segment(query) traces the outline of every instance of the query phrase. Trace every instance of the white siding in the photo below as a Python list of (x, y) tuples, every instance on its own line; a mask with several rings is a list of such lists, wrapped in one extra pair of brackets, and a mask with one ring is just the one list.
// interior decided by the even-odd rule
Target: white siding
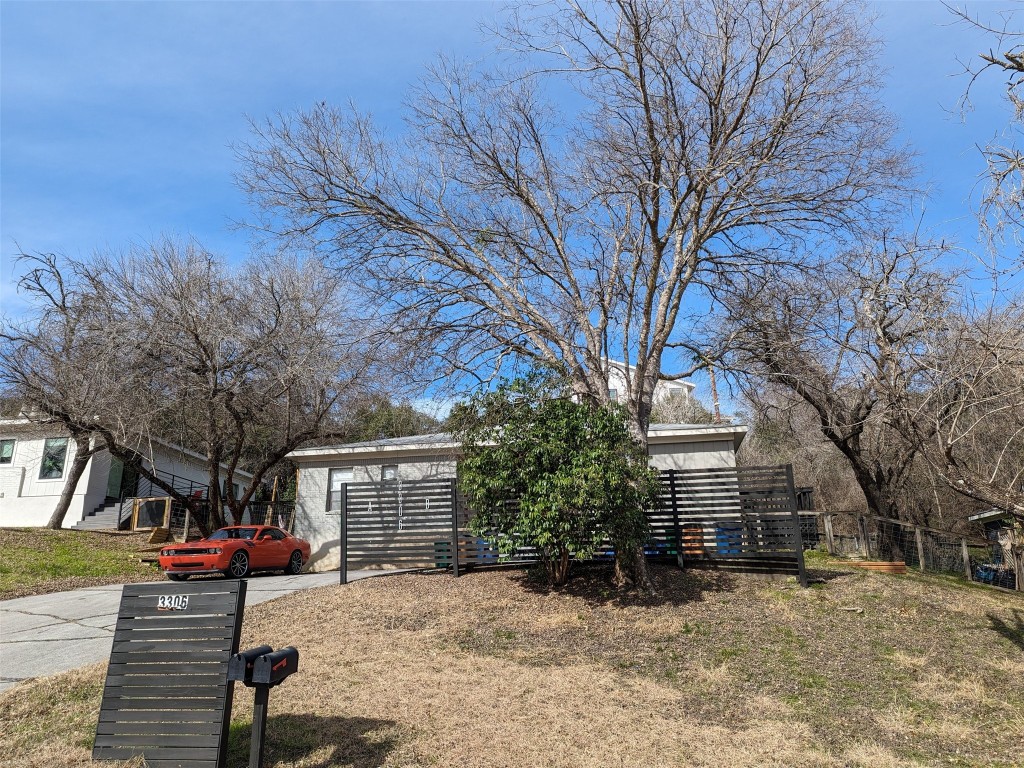
[(405, 457), (383, 456), (370, 459), (341, 456), (332, 459), (300, 463), (295, 516), (293, 533), (311, 543), (310, 571), (324, 571), (338, 569), (340, 565), (340, 520), (337, 514), (327, 515), (328, 476), (331, 468), (352, 467), (354, 471), (354, 482), (380, 482), (382, 465), (398, 465), (398, 479), (406, 481), (455, 477), (456, 461), (451, 455), (430, 457)]
[[(2, 466), (5, 477), (0, 488), (0, 526), (7, 527), (15, 526), (32, 527), (44, 526), (48, 521), (64, 488), (65, 481), (75, 454), (75, 442), (68, 437), (68, 448), (65, 458), (62, 478), (45, 480), (39, 478), (40, 464), (46, 438), (65, 437), (58, 432), (52, 434), (41, 437), (26, 437), (3, 434), (0, 437), (13, 437), (16, 441), (11, 464)], [(64, 525), (68, 527), (82, 518), (89, 472), (88, 466), (72, 500)], [(21, 472), (20, 493), (18, 487), (17, 476)]]
[[(46, 525), (60, 497), (75, 453), (75, 443), (70, 438), (62, 478), (44, 481), (39, 478), (40, 462), (46, 437), (64, 437), (58, 431), (44, 436), (24, 436), (4, 432), (0, 426), (0, 438), (12, 438), (16, 440), (11, 464), (0, 466), (0, 527), (37, 527)], [(63, 526), (71, 527), (105, 500), (111, 459), (108, 452), (102, 451), (92, 456), (79, 482)], [(170, 447), (156, 445), (153, 450), (156, 469), (205, 485), (208, 481), (208, 473), (202, 459), (196, 458)], [(236, 483), (245, 484), (251, 476), (236, 474)]]
[(736, 467), (736, 459), (734, 445), (731, 440), (694, 442), (656, 445), (649, 445), (650, 464), (657, 469), (662, 470), (675, 469), (679, 470), (686, 469)]

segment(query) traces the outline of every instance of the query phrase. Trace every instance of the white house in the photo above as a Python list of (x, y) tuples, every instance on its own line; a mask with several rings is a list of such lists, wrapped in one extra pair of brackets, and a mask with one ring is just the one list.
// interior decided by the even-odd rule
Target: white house
[[(0, 527), (36, 527), (46, 525), (61, 495), (75, 452), (75, 442), (60, 426), (39, 424), (26, 418), (0, 419)], [(75, 527), (113, 500), (130, 493), (122, 462), (104, 450), (92, 456), (79, 482), (63, 527)], [(151, 467), (162, 473), (175, 476), (186, 488), (191, 482), (205, 490), (208, 479), (205, 456), (164, 441), (153, 445)], [(243, 473), (243, 480), (250, 478)]]
[[(329, 570), (339, 566), (338, 533), (338, 518), (330, 514), (333, 499), (337, 498), (343, 484), (397, 480), (412, 481), (455, 477), (461, 446), (448, 434), (443, 433), (296, 450), (287, 456), (299, 467), (295, 514), (294, 533), (310, 542), (313, 554), (310, 561), (312, 570)], [(736, 451), (747, 433), (747, 426), (727, 424), (692, 425), (660, 424), (649, 427), (648, 450), (651, 467), (662, 470), (736, 466)]]
[[(636, 375), (636, 368), (619, 361), (608, 359), (604, 361), (608, 367), (608, 376), (609, 398), (614, 402), (622, 398), (625, 394), (629, 382), (634, 382)], [(655, 386), (652, 398), (652, 403), (659, 403), (671, 398), (680, 398), (689, 399), (696, 386), (691, 382), (680, 380), (659, 379)]]

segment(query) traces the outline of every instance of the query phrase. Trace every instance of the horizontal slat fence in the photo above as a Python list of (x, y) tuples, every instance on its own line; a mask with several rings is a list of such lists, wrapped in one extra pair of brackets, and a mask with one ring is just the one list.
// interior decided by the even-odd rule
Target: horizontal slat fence
[(652, 515), (652, 534), (669, 550), (674, 539), (680, 544), (676, 553), (683, 565), (701, 565), (752, 572), (773, 572), (790, 573), (805, 581), (800, 530), (791, 467), (732, 467), (665, 472), (662, 477), (661, 509)]
[(401, 568), (446, 567), (452, 563), (453, 517), (457, 502), (454, 479), (440, 479), (413, 482), (389, 481), (378, 483), (351, 483), (346, 485), (344, 518), (346, 526), (347, 568), (362, 568), (386, 565)]
[[(745, 467), (696, 470), (670, 470), (661, 473), (661, 488), (656, 509), (649, 511), (650, 538), (645, 550), (649, 557), (675, 558), (683, 566), (698, 565), (747, 571), (793, 573), (804, 581), (801, 539), (790, 467)], [(454, 478), (411, 482), (349, 483), (341, 494), (344, 561), (343, 580), (348, 569), (387, 566), (410, 569), (451, 567), (457, 572), (461, 567), (536, 560), (536, 552), (524, 548), (503, 559), (492, 545), (468, 530), (473, 513), (459, 494)], [(615, 555), (608, 543), (594, 556), (599, 559)]]

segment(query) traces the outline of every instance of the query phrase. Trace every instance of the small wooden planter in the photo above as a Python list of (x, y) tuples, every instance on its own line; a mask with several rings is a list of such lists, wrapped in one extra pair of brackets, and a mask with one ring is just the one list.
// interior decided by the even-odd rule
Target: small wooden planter
[(894, 562), (882, 561), (850, 561), (845, 564), (871, 571), (898, 574), (907, 574), (907, 566), (905, 562), (901, 561)]

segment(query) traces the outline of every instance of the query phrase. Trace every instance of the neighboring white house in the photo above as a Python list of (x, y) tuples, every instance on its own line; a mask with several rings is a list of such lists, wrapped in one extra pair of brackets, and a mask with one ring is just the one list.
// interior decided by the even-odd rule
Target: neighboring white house
[[(627, 390), (627, 380), (634, 383), (636, 375), (635, 367), (629, 366), (622, 362), (608, 359), (604, 361), (608, 367), (608, 377), (609, 397), (614, 402), (623, 398)], [(659, 379), (655, 386), (652, 398), (652, 403), (659, 403), (671, 398), (680, 397), (688, 400), (696, 386), (690, 381)]]
[[(61, 495), (75, 452), (75, 442), (58, 425), (41, 425), (26, 418), (0, 419), (0, 527), (36, 527), (46, 525)], [(122, 493), (123, 463), (104, 450), (92, 456), (79, 482), (63, 526), (70, 528)], [(146, 464), (152, 468), (205, 488), (209, 477), (204, 456), (164, 441), (152, 447), (153, 461)], [(240, 472), (244, 481), (251, 477)]]
[[(311, 570), (330, 570), (339, 566), (338, 533), (338, 516), (329, 514), (332, 500), (337, 498), (343, 484), (397, 480), (410, 481), (455, 477), (461, 446), (448, 434), (443, 433), (296, 450), (287, 457), (298, 465), (299, 471), (293, 532), (309, 541), (312, 549)], [(747, 426), (728, 424), (696, 425), (659, 425), (650, 426), (648, 440), (651, 467), (662, 470), (736, 466), (736, 451), (747, 433)]]

